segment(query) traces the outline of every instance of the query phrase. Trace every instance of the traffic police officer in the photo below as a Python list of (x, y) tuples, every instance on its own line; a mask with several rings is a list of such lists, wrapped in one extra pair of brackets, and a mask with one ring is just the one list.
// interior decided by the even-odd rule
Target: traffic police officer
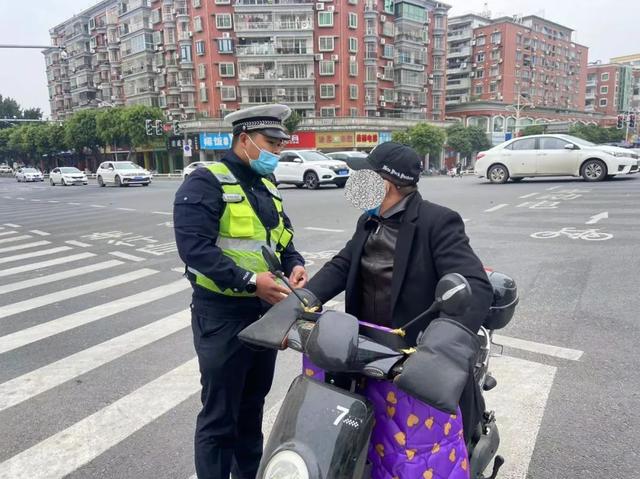
[(276, 251), (294, 287), (303, 287), (307, 280), (303, 259), (292, 243), (293, 232), (290, 221), (283, 211), (282, 200), (275, 185), (267, 178), (273, 173), (285, 140), (289, 139), (282, 122), (292, 112), (286, 105), (264, 105), (233, 112), (225, 118), (233, 127), (232, 149), (220, 161), (192, 172), (176, 193), (174, 204), (174, 226), (178, 252), (186, 267), (186, 275), (192, 284), (192, 328), (201, 376), (203, 407), (197, 418), (195, 437), (195, 455), (196, 471), (199, 479), (228, 479), (230, 472), (238, 479), (255, 479), (263, 448), (262, 419), (264, 400), (271, 386), (276, 358), (275, 351), (250, 348), (236, 339), (239, 332), (287, 294), (288, 290), (275, 281), (261, 255), (261, 245), (269, 245)]

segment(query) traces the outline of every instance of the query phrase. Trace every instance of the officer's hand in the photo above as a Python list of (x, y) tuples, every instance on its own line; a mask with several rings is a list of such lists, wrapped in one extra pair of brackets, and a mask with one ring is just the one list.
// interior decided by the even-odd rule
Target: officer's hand
[(275, 304), (287, 297), (290, 291), (285, 287), (276, 282), (273, 274), (269, 272), (266, 272), (257, 274), (256, 279), (256, 287), (257, 285), (256, 295), (261, 299), (271, 304)]
[(303, 266), (298, 265), (294, 267), (291, 273), (289, 279), (290, 283), (293, 288), (303, 288), (306, 284), (308, 280), (307, 272)]

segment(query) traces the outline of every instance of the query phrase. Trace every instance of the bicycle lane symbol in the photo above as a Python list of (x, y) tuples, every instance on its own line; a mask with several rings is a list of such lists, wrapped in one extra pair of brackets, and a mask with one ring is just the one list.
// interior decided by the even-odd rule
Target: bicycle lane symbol
[(556, 231), (543, 231), (534, 233), (530, 235), (532, 238), (541, 239), (550, 239), (565, 236), (571, 239), (579, 239), (589, 241), (605, 241), (613, 238), (614, 236), (609, 233), (603, 232), (596, 228), (579, 230), (572, 227), (566, 227)]

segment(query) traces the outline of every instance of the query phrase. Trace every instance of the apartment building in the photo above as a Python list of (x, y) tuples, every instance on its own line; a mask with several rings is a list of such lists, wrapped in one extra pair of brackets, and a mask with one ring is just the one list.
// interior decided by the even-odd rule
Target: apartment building
[(633, 68), (632, 75), (632, 89), (631, 108), (640, 112), (640, 53), (629, 55), (611, 58), (609, 63), (621, 64), (630, 66)]
[(471, 98), (473, 65), (473, 45), (474, 33), (477, 28), (490, 24), (492, 19), (479, 15), (469, 14), (450, 18), (447, 36), (448, 47), (447, 54), (447, 74), (446, 97), (446, 106), (469, 102)]
[(64, 47), (65, 56), (59, 48), (52, 48), (45, 51), (52, 118), (63, 119), (82, 108), (90, 108), (140, 104), (162, 107), (169, 118), (184, 119), (194, 118), (196, 113), (195, 86), (193, 75), (192, 43), (188, 2), (183, 0), (105, 0), (75, 16), (50, 30), (52, 46)]
[(430, 0), (395, 1), (387, 0), (345, 0), (341, 1), (287, 0), (218, 0), (212, 1), (192, 0), (193, 33), (197, 90), (197, 108), (203, 115), (218, 118), (237, 108), (271, 102), (284, 102), (303, 117), (386, 117), (440, 120), (444, 118), (444, 97), (447, 13), (450, 6)]
[(607, 64), (594, 63), (588, 66), (585, 105), (585, 111), (596, 111), (604, 114), (613, 123), (619, 113), (626, 112), (631, 109), (634, 96), (635, 81), (633, 67), (627, 65), (611, 63)]

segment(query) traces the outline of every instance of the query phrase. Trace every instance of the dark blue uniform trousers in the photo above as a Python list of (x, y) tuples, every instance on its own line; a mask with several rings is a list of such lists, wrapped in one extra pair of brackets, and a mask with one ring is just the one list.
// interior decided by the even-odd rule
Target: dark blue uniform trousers
[(195, 348), (198, 356), (202, 387), (201, 398), (203, 407), (197, 418), (195, 438), (195, 465), (198, 479), (228, 479), (231, 471), (235, 479), (255, 479), (263, 449), (262, 423), (264, 400), (272, 384), (277, 351), (259, 349), (240, 342), (236, 335), (246, 326), (257, 319), (255, 315), (245, 320), (226, 320), (215, 318), (210, 309), (192, 305), (192, 325)]

